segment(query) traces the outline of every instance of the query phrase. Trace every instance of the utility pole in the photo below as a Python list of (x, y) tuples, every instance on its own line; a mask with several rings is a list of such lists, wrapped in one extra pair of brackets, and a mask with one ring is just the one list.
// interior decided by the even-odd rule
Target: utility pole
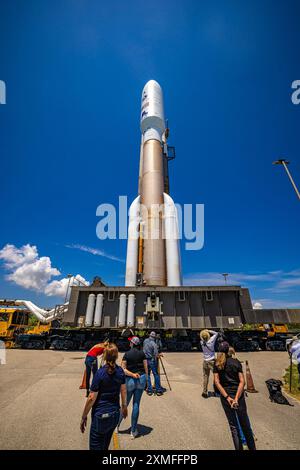
[(229, 273), (222, 273), (223, 278), (224, 276), (225, 285), (227, 285), (227, 278), (229, 275)]
[(287, 174), (294, 189), (299, 200), (300, 200), (300, 194), (298, 189), (287, 166), (290, 162), (284, 159), (280, 159), (274, 162), (273, 163), (273, 164), (278, 165), (282, 165), (284, 168)]

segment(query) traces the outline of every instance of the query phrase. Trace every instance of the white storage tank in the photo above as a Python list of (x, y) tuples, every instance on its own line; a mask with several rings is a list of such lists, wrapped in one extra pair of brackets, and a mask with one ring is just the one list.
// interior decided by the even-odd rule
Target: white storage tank
[(118, 322), (118, 326), (121, 327), (125, 327), (126, 325), (126, 296), (125, 294), (121, 294), (119, 300), (119, 307)]
[(97, 327), (101, 326), (102, 315), (103, 307), (103, 294), (101, 293), (97, 295), (97, 297), (95, 311), (94, 322), (94, 326)]
[(135, 295), (133, 294), (129, 294), (128, 299), (127, 321), (127, 327), (133, 327), (135, 324)]
[(92, 326), (93, 322), (94, 309), (95, 305), (95, 294), (90, 294), (88, 298), (88, 302), (86, 311), (85, 326), (88, 327)]

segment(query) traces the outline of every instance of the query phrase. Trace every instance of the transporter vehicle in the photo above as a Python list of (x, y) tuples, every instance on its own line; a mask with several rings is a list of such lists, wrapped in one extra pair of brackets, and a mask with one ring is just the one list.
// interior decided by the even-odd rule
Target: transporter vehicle
[(14, 301), (18, 304), (25, 303), (32, 313), (38, 312), (41, 322), (51, 321), (51, 327), (40, 335), (33, 331), (20, 331), (16, 341), (20, 347), (30, 349), (85, 350), (108, 337), (117, 344), (122, 351), (128, 348), (128, 337), (134, 334), (139, 336), (142, 340), (153, 330), (160, 334), (164, 351), (189, 351), (200, 348), (199, 341), (199, 333), (204, 328), (212, 329), (220, 332), (220, 337), (225, 337), (237, 351), (283, 350), (287, 339), (294, 334), (288, 331), (288, 326), (300, 322), (300, 310), (282, 309), (253, 310), (249, 290), (239, 286), (149, 287), (145, 286), (129, 287), (119, 287), (104, 286), (94, 281), (90, 286), (72, 286), (69, 304), (56, 307), (49, 311), (43, 311), (27, 301)]
[(266, 331), (267, 337), (265, 340), (265, 349), (271, 351), (284, 351), (285, 349), (286, 340), (289, 335), (289, 330), (287, 324), (271, 324), (263, 324), (258, 326), (259, 331)]
[(4, 341), (6, 348), (11, 348), (16, 345), (16, 341), (18, 336), (26, 332), (28, 336), (36, 335), (38, 338), (42, 334), (49, 331), (51, 326), (50, 324), (43, 325), (39, 322), (34, 326), (30, 326), (29, 321), (31, 315), (29, 311), (24, 309), (16, 308), (0, 308), (0, 340)]

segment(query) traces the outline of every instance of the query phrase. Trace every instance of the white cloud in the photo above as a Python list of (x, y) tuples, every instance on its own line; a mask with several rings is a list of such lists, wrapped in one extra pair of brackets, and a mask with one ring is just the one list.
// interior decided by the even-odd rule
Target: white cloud
[[(259, 299), (254, 302), (254, 303), (261, 304), (263, 309), (268, 309), (272, 308), (274, 309), (278, 308), (279, 309), (284, 308), (299, 309), (300, 307), (300, 301), (289, 301), (284, 299), (264, 298), (259, 298)], [(254, 304), (253, 307), (254, 309)]]
[(254, 302), (253, 305), (253, 309), (258, 310), (262, 309), (263, 307), (263, 305), (259, 302)]
[(6, 244), (0, 252), (0, 257), (4, 262), (6, 268), (14, 268), (24, 264), (29, 263), (38, 258), (37, 247), (27, 244), (20, 248), (18, 248), (11, 244)]
[[(300, 269), (285, 272), (281, 270), (263, 272), (253, 273), (229, 273), (227, 280), (228, 285), (243, 285), (260, 286), (264, 283), (266, 286), (264, 290), (276, 293), (286, 291), (300, 285)], [(224, 285), (224, 279), (221, 273), (211, 272), (205, 272), (203, 273), (191, 273), (184, 277), (184, 285)]]
[[(39, 257), (38, 251), (36, 246), (27, 244), (19, 248), (11, 244), (6, 244), (0, 251), (0, 258), (3, 262), (4, 268), (9, 272), (5, 277), (8, 281), (13, 282), (17, 285), (26, 289), (44, 293), (48, 296), (58, 296), (62, 297), (65, 295), (69, 279), (63, 278), (59, 280), (52, 280), (52, 278), (61, 275), (60, 271), (52, 265), (50, 257)], [(70, 285), (79, 283), (80, 281), (84, 284), (88, 284), (86, 280), (78, 274), (75, 277), (71, 278)]]
[(77, 244), (73, 244), (71, 245), (66, 245), (67, 248), (77, 249), (84, 252), (87, 252), (94, 255), (104, 257), (115, 261), (124, 262), (124, 259), (122, 259), (113, 255), (111, 255), (101, 250), (83, 245)]
[(46, 286), (45, 290), (45, 294), (48, 296), (55, 296), (64, 297), (66, 294), (68, 286), (77, 285), (89, 285), (88, 281), (85, 280), (81, 275), (77, 274), (77, 275), (70, 278), (64, 278), (60, 280), (55, 280), (51, 282)]

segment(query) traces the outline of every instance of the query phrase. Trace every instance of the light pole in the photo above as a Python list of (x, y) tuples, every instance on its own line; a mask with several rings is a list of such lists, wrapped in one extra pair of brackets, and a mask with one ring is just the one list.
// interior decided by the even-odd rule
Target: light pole
[(229, 275), (229, 273), (222, 273), (223, 278), (224, 276), (225, 285), (227, 285), (227, 278)]
[(283, 165), (293, 187), (299, 200), (300, 200), (300, 194), (295, 183), (289, 170), (287, 166), (290, 162), (284, 159), (280, 159), (274, 162), (273, 163), (273, 164), (278, 165)]
[(71, 279), (74, 276), (71, 274), (69, 274), (67, 275), (68, 281), (67, 287), (66, 291), (64, 303), (66, 303), (68, 295), (68, 293), (70, 285)]

